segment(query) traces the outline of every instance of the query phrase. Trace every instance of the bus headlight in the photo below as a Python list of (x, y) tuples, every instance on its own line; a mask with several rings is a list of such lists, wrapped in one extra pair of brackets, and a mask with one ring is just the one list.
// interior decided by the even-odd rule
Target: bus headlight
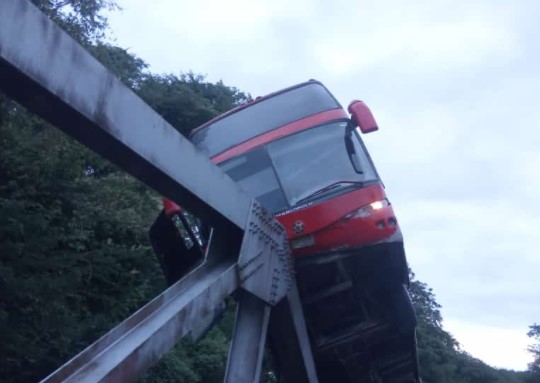
[(385, 199), (373, 202), (369, 204), (364, 206), (357, 210), (348, 214), (344, 218), (345, 220), (353, 218), (366, 218), (370, 216), (373, 212), (381, 209), (390, 205), (390, 202), (385, 197)]

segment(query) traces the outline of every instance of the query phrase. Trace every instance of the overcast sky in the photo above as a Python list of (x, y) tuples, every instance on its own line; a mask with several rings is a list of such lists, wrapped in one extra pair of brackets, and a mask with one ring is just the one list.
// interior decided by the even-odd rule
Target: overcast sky
[(364, 138), (384, 182), (403, 229), (409, 261), (418, 278), (430, 285), (443, 307), (444, 325), (471, 354), (497, 367), (524, 369), (531, 358), (526, 351), (528, 325), (540, 321), (540, 258), (537, 247), (540, 236), (540, 153), (537, 148), (540, 143), (540, 1), (532, 0), (433, 0), (417, 1), (227, 0), (176, 1), (172, 0), (117, 0), (124, 10), (109, 16), (116, 43), (147, 61), (152, 72), (169, 73), (191, 70), (258, 96), (312, 78), (323, 81), (345, 106), (353, 98), (365, 100), (379, 121), (380, 131)]

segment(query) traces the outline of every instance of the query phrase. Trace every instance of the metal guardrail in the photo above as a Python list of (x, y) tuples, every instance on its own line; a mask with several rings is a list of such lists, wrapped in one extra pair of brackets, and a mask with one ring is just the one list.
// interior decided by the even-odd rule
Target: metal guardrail
[(173, 128), (70, 37), (26, 0), (1, 0), (0, 5), (0, 90), (76, 139), (170, 199), (186, 207), (214, 228), (206, 262), (172, 286), (44, 380), (44, 382), (130, 382), (154, 363), (182, 337), (194, 330), (199, 319), (215, 310), (228, 295), (241, 290), (235, 328), (224, 382), (258, 382), (267, 332), (282, 374), (288, 382), (318, 382), (299, 297), (291, 266), (285, 234), (281, 225)]

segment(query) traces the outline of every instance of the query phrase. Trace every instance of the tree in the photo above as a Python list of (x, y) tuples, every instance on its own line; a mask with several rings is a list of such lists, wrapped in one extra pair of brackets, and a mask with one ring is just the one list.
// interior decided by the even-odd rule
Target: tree
[(533, 355), (534, 359), (529, 365), (529, 370), (535, 372), (540, 372), (540, 325), (536, 324), (529, 326), (530, 330), (527, 335), (538, 343), (530, 346), (528, 349)]
[(74, 38), (85, 46), (99, 41), (103, 38), (108, 27), (107, 18), (101, 14), (105, 10), (116, 10), (120, 9), (115, 0), (31, 0), (40, 10), (48, 16)]
[(250, 96), (234, 88), (226, 86), (221, 81), (215, 84), (206, 82), (204, 76), (198, 75), (189, 72), (179, 75), (146, 75), (137, 91), (142, 98), (166, 120), (182, 134), (187, 136), (192, 129), (206, 122), (217, 115), (226, 111), (250, 99)]
[(443, 329), (443, 319), (440, 311), (441, 307), (437, 302), (432, 289), (425, 284), (415, 279), (414, 274), (411, 272), (411, 280), (410, 293), (418, 320), (417, 334), (418, 340), (418, 352), (421, 375), (424, 383), (524, 383), (525, 374), (512, 371), (500, 370), (489, 366), (460, 349), (459, 343), (448, 332)]
[(420, 369), (425, 383), (442, 383), (459, 382), (456, 372), (457, 367), (454, 361), (458, 345), (451, 335), (444, 331), (442, 327), (442, 317), (440, 311), (441, 306), (436, 301), (433, 291), (425, 283), (415, 280), (414, 276), (411, 272), (411, 280), (410, 293), (418, 320), (417, 336), (418, 338), (418, 354), (420, 365)]
[(155, 195), (134, 179), (120, 172), (110, 173), (99, 177), (85, 174), (84, 169), (94, 155), (58, 131), (37, 118), (27, 114), (19, 107), (13, 113), (12, 118), (0, 125), (0, 253), (2, 257), (0, 264), (0, 342), (3, 346), (0, 381), (34, 381), (42, 377), (141, 305), (164, 286), (160, 271), (153, 258), (146, 236), (146, 230), (158, 209)]
[(145, 71), (148, 66), (143, 60), (130, 53), (125, 49), (101, 42), (87, 47), (88, 51), (106, 67), (110, 71), (116, 75), (119, 80), (129, 87), (134, 90), (138, 89), (145, 75)]
[(528, 382), (533, 383), (540, 383), (540, 325), (535, 323), (529, 327), (529, 332), (526, 334), (536, 342), (532, 345), (527, 349), (532, 353), (534, 360), (528, 365), (529, 371)]

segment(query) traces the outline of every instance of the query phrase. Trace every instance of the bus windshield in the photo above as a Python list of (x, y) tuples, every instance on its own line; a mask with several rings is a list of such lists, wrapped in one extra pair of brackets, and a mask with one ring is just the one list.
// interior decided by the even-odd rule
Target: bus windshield
[(210, 157), (214, 156), (228, 149), (254, 137), (280, 127), (287, 124), (314, 114), (333, 109), (342, 108), (339, 104), (323, 85), (317, 82), (311, 82), (253, 103), (245, 108), (214, 122), (200, 130), (196, 130), (190, 138), (191, 142)]
[(361, 167), (361, 172), (355, 171), (348, 154), (345, 142), (347, 121), (327, 124), (309, 129), (262, 146), (227, 161), (219, 165), (230, 177), (249, 193), (253, 195), (268, 209), (274, 212), (284, 210), (297, 204), (347, 191), (359, 187), (366, 182), (379, 180), (377, 174), (365, 150), (358, 134), (353, 135), (356, 156)]

